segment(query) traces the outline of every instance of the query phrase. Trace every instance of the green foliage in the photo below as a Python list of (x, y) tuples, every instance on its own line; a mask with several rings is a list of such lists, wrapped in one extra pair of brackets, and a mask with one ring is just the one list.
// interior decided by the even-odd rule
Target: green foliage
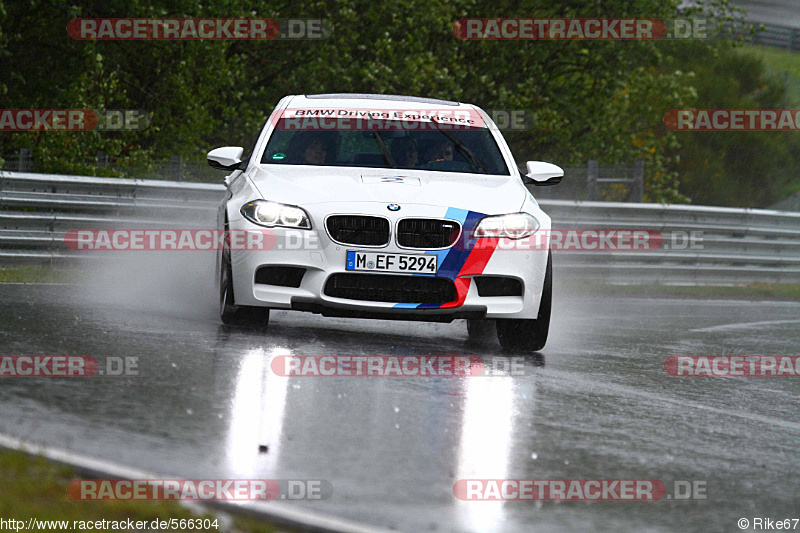
[[(676, 135), (681, 148), (673, 152), (681, 157), (675, 167), (681, 176), (680, 191), (693, 199), (695, 203), (707, 205), (748, 206), (767, 206), (787, 196), (799, 182), (796, 170), (800, 164), (800, 138), (796, 132), (759, 132), (731, 131), (727, 132), (680, 132)], [(785, 90), (781, 76), (768, 73), (762, 60), (747, 54), (740, 54), (731, 46), (720, 46), (713, 50), (703, 49), (698, 50), (682, 49), (676, 54), (675, 61), (691, 66), (695, 74), (692, 83), (697, 94), (696, 107), (706, 109), (776, 109), (785, 107)]]
[(743, 46), (736, 51), (740, 54), (758, 59), (765, 64), (767, 73), (779, 77), (786, 87), (786, 107), (794, 109), (800, 108), (800, 53), (782, 49), (758, 46)]
[[(0, 135), (0, 154), (28, 146), (45, 171), (87, 173), (104, 171), (90, 160), (101, 150), (123, 167), (142, 167), (174, 154), (201, 161), (208, 149), (221, 145), (251, 145), (259, 128), (280, 98), (288, 94), (326, 92), (370, 92), (420, 95), (474, 102), (485, 109), (526, 110), (535, 119), (531, 129), (506, 134), (517, 160), (543, 159), (569, 166), (597, 158), (602, 164), (625, 164), (641, 158), (646, 162), (645, 200), (682, 202), (689, 196), (708, 204), (709, 196), (737, 202), (726, 181), (731, 168), (701, 155), (719, 147), (667, 130), (661, 120), (666, 112), (703, 101), (713, 84), (721, 91), (737, 75), (745, 90), (760, 91), (761, 83), (730, 62), (725, 41), (463, 41), (454, 36), (454, 22), (461, 17), (583, 17), (674, 18), (680, 0), (527, 0), (499, 4), (488, 0), (398, 0), (389, 4), (362, 0), (314, 0), (253, 2), (228, 0), (206, 4), (191, 0), (88, 0), (78, 7), (67, 0), (26, 0), (4, 6), (0, 0), (0, 60), (5, 74), (0, 85), (4, 108), (146, 109), (151, 115), (150, 128), (136, 132), (37, 132)], [(324, 40), (224, 41), (75, 41), (66, 34), (66, 23), (75, 17), (250, 17), (323, 18), (332, 21), (334, 31)], [(713, 15), (723, 21), (736, 15), (725, 0), (714, 0), (695, 10), (698, 16)], [(769, 150), (791, 151), (775, 137), (758, 145)], [(722, 107), (732, 107), (733, 92), (720, 92)], [(720, 179), (701, 181), (701, 173), (711, 169)], [(678, 141), (691, 145), (685, 155)], [(749, 169), (761, 162), (751, 157)]]

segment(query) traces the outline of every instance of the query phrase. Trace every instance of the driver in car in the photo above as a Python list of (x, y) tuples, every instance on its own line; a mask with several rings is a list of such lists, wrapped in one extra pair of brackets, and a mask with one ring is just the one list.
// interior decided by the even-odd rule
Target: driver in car
[(288, 150), (289, 160), (295, 164), (318, 165), (322, 165), (329, 164), (335, 157), (335, 143), (333, 139), (327, 138), (324, 133), (308, 132), (298, 132), (291, 140), (290, 145)]

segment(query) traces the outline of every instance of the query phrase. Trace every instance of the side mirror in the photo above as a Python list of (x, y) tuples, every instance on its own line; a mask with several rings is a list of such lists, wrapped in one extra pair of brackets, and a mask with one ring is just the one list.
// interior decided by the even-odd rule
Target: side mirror
[(242, 147), (221, 147), (210, 151), (207, 155), (207, 162), (212, 168), (231, 171), (234, 170), (239, 169), (242, 162), (241, 158), (243, 154), (244, 150)]
[(527, 169), (527, 173), (523, 179), (525, 183), (533, 184), (537, 186), (545, 186), (554, 185), (559, 184), (564, 175), (563, 169), (556, 165), (550, 163), (538, 161), (528, 161), (526, 165)]

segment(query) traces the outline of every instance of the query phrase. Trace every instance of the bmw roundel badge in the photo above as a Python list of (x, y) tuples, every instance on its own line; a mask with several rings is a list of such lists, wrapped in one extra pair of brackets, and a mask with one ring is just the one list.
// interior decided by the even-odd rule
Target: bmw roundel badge
[(401, 205), (397, 204), (391, 203), (393, 204), (390, 204), (386, 207), (391, 211), (399, 211), (401, 207), (399, 206)]

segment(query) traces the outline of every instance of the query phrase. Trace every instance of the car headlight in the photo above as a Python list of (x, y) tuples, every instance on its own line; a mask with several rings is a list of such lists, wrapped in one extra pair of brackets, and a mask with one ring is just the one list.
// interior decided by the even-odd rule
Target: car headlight
[(515, 213), (503, 215), (484, 217), (477, 226), (474, 233), (475, 238), (500, 238), (519, 239), (527, 237), (534, 233), (539, 229), (540, 225), (536, 218), (527, 213)]
[(240, 211), (243, 216), (250, 221), (256, 224), (269, 227), (285, 227), (303, 229), (311, 229), (310, 219), (305, 211), (298, 207), (265, 200), (255, 200), (242, 206)]

